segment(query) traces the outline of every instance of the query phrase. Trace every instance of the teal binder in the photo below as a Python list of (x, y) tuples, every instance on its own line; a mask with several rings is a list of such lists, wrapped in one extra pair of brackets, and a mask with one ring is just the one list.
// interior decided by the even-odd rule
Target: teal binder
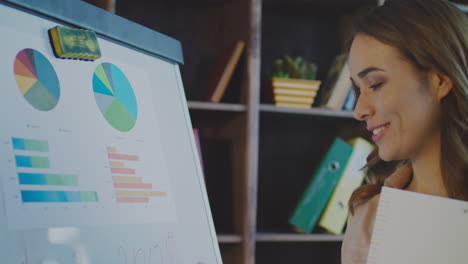
[(323, 159), (320, 164), (304, 193), (293, 214), (289, 221), (296, 228), (303, 232), (310, 233), (315, 226), (338, 182), (352, 153), (352, 146), (340, 139), (336, 138)]

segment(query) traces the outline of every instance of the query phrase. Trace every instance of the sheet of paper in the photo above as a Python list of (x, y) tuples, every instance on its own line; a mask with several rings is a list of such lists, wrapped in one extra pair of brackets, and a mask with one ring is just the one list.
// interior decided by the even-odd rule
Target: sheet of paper
[(417, 264), (421, 263), (428, 264), (439, 264), (443, 263), (458, 264), (468, 264), (468, 202), (457, 200), (384, 187), (381, 194), (369, 251), (367, 264)]

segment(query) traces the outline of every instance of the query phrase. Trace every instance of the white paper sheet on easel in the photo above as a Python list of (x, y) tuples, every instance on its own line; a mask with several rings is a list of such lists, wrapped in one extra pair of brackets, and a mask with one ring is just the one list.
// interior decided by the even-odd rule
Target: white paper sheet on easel
[(423, 264), (439, 264), (443, 263), (458, 264), (468, 264), (468, 202), (411, 192), (392, 188), (383, 187), (380, 199), (370, 246), (367, 264)]

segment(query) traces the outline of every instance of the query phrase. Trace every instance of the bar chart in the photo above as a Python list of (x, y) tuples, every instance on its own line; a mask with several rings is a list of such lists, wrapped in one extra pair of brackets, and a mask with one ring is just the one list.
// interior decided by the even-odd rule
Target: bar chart
[(16, 155), (15, 158), (17, 167), (20, 168), (20, 167), (33, 168), (50, 168), (50, 165), (49, 160), (47, 157), (37, 156), (32, 156)]
[(167, 196), (167, 192), (153, 189), (153, 183), (144, 182), (144, 177), (138, 175), (135, 168), (140, 161), (140, 157), (137, 155), (120, 153), (116, 147), (108, 146), (107, 151), (109, 162), (110, 171), (112, 175), (113, 186), (115, 190), (116, 202), (119, 203), (150, 203), (150, 198), (163, 197)]
[[(80, 187), (78, 175), (57, 173), (50, 173), (50, 170), (54, 170), (49, 157), (50, 151), (48, 140), (30, 139), (13, 137), (12, 142), (21, 197), (23, 203), (54, 203), (99, 202), (97, 191), (91, 191), (75, 190)], [(54, 189), (52, 191), (51, 187), (56, 188), (60, 188), (60, 190)], [(35, 186), (32, 190), (30, 186)]]
[(21, 191), (23, 202), (98, 202), (97, 192), (91, 191), (34, 191), (25, 190)]

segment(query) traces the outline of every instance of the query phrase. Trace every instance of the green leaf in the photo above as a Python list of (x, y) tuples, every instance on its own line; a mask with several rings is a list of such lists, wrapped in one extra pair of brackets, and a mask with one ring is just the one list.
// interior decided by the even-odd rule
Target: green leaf
[(286, 64), (287, 62), (287, 67), (288, 71), (287, 71), (291, 78), (299, 78), (299, 70), (292, 58), (288, 56), (285, 56)]

